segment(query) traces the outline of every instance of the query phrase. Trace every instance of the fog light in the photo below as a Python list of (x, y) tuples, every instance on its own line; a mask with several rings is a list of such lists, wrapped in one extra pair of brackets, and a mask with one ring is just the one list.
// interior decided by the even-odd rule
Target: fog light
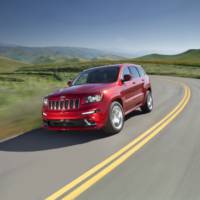
[(86, 119), (84, 119), (84, 121), (87, 125), (88, 126), (95, 126), (97, 124), (94, 122), (90, 121)]

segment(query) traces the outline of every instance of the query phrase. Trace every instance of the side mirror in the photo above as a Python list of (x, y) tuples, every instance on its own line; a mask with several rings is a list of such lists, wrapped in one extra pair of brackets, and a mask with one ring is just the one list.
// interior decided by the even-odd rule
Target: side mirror
[(132, 79), (132, 76), (129, 74), (125, 74), (123, 78), (123, 82), (126, 82)]
[(70, 88), (72, 85), (72, 80), (69, 80), (67, 83), (67, 84)]

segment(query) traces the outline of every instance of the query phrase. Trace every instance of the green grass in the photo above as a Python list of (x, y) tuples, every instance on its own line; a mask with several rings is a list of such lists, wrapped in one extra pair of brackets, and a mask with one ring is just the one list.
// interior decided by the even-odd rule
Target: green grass
[(12, 72), (17, 69), (24, 66), (24, 67), (27, 66), (28, 66), (28, 64), (14, 60), (6, 57), (1, 57), (0, 55), (0, 73), (5, 72)]
[(5, 61), (0, 60), (0, 131), (0, 139), (2, 139), (16, 134), (25, 132), (40, 126), (41, 122), (41, 114), (42, 98), (49, 93), (59, 88), (65, 87), (68, 80), (76, 76), (77, 73), (82, 70), (90, 67), (109, 64), (122, 63), (138, 63), (143, 65), (148, 74), (167, 75), (186, 77), (200, 78), (200, 65), (195, 65), (191, 64), (187, 65), (184, 63), (183, 65), (169, 62), (166, 64), (166, 60), (162, 63), (153, 60), (149, 61), (131, 59), (127, 60), (117, 60), (119, 61), (104, 60), (82, 61), (73, 59), (60, 63), (29, 65), (23, 63), (10, 61), (3, 59)]
[(167, 64), (159, 64), (145, 63), (141, 63), (147, 72), (148, 74), (155, 75), (165, 75), (174, 76), (183, 77), (196, 78), (200, 79), (200, 67), (196, 66), (177, 65), (171, 64), (165, 65)]
[(187, 65), (194, 66), (200, 66), (200, 49), (191, 49), (187, 51), (179, 54), (174, 55), (170, 55), (152, 54), (140, 57), (135, 59), (138, 62), (148, 63), (157, 64), (167, 64), (180, 65), (189, 66)]
[[(23, 80), (23, 82), (7, 81), (0, 81), (0, 124), (0, 139), (20, 133), (27, 131), (40, 126), (41, 122), (41, 112), (42, 100), (44, 96), (55, 90), (66, 86), (66, 81), (59, 81), (52, 76), (48, 77), (43, 77), (30, 75), (26, 76), (22, 75), (11, 75)], [(75, 76), (71, 73), (66, 76), (66, 80), (72, 78), (70, 77)]]

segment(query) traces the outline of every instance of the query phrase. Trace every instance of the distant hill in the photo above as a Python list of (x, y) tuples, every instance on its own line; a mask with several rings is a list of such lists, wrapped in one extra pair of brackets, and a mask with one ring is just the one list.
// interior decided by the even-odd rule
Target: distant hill
[(187, 65), (192, 64), (196, 64), (200, 65), (200, 49), (191, 49), (189, 50), (179, 54), (173, 55), (168, 55), (154, 54), (150, 54), (145, 56), (139, 57), (135, 59), (136, 61), (145, 62), (159, 63), (174, 64), (189, 64)]
[(28, 66), (28, 64), (14, 60), (6, 57), (1, 57), (0, 55), (0, 73), (5, 72), (11, 72), (15, 70), (20, 67), (24, 66)]
[(62, 62), (68, 59), (74, 58), (81, 59), (120, 59), (124, 58), (124, 57), (116, 55), (112, 53), (94, 49), (77, 47), (28, 47), (12, 45), (7, 45), (7, 47), (4, 43), (2, 46), (0, 43), (0, 56), (3, 56), (8, 57), (15, 60), (36, 64), (41, 63), (51, 63)]

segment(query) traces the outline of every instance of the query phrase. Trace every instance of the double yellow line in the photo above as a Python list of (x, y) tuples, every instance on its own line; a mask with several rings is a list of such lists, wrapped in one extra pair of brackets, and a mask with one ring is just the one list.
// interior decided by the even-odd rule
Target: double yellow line
[(168, 114), (158, 122), (149, 129), (140, 135), (131, 142), (121, 149), (94, 167), (87, 171), (79, 177), (74, 180), (57, 191), (50, 196), (45, 199), (48, 200), (54, 200), (60, 198), (64, 200), (70, 200), (74, 199), (93, 185), (125, 161), (132, 155), (144, 146), (148, 142), (153, 138), (173, 120), (177, 116), (178, 116), (185, 107), (189, 101), (191, 96), (190, 90), (188, 86), (184, 85), (184, 96), (175, 108)]

